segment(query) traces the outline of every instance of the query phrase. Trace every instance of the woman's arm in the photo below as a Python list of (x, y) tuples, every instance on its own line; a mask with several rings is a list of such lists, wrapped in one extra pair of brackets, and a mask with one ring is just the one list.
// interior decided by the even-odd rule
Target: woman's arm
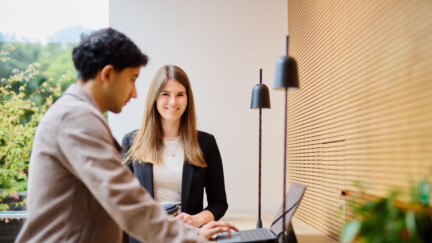
[(196, 227), (200, 227), (205, 224), (211, 221), (214, 221), (214, 217), (212, 213), (211, 212), (207, 210), (204, 210), (199, 213), (195, 215), (190, 215), (184, 212), (178, 215), (177, 218), (181, 220), (185, 223), (192, 226)]
[(199, 136), (200, 144), (207, 166), (204, 171), (205, 171), (204, 186), (206, 191), (208, 206), (203, 210), (195, 215), (191, 215), (187, 213), (182, 213), (176, 217), (188, 224), (199, 227), (209, 222), (220, 219), (225, 213), (228, 207), (224, 183), (224, 179), (222, 161), (216, 142), (215, 138), (211, 135), (203, 132), (199, 132)]
[(216, 141), (213, 135), (209, 135), (209, 141), (207, 147), (203, 153), (207, 164), (205, 182), (205, 188), (207, 197), (208, 205), (204, 210), (210, 211), (214, 215), (214, 220), (218, 220), (223, 217), (228, 207), (225, 188), (224, 179), (222, 160)]

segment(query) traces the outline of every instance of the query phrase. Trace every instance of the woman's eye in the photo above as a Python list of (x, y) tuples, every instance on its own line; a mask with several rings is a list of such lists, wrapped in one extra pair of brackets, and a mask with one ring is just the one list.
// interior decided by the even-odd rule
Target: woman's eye
[(163, 96), (169, 96), (169, 94), (167, 93), (162, 93)]

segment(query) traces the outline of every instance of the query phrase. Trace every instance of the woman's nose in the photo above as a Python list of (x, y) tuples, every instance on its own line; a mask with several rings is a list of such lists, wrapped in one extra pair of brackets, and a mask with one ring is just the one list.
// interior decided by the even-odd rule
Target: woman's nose
[(171, 104), (176, 104), (177, 102), (177, 101), (175, 96), (171, 96), (169, 102)]

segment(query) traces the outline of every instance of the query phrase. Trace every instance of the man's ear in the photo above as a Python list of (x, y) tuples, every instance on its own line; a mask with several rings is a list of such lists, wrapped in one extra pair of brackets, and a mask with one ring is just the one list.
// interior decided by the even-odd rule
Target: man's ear
[(114, 77), (114, 70), (115, 72), (113, 65), (107, 65), (103, 67), (101, 71), (101, 79), (104, 84), (110, 84)]

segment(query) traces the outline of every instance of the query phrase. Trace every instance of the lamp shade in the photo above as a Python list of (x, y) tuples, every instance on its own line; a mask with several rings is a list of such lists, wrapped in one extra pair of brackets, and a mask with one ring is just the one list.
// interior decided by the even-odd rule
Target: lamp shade
[(297, 63), (295, 59), (289, 56), (284, 56), (280, 58), (279, 58), (276, 64), (274, 87), (275, 89), (288, 88), (299, 88), (299, 84), (298, 73)]
[(256, 84), (253, 88), (251, 103), (251, 109), (264, 108), (271, 108), (270, 101), (269, 89), (268, 88), (265, 84)]

